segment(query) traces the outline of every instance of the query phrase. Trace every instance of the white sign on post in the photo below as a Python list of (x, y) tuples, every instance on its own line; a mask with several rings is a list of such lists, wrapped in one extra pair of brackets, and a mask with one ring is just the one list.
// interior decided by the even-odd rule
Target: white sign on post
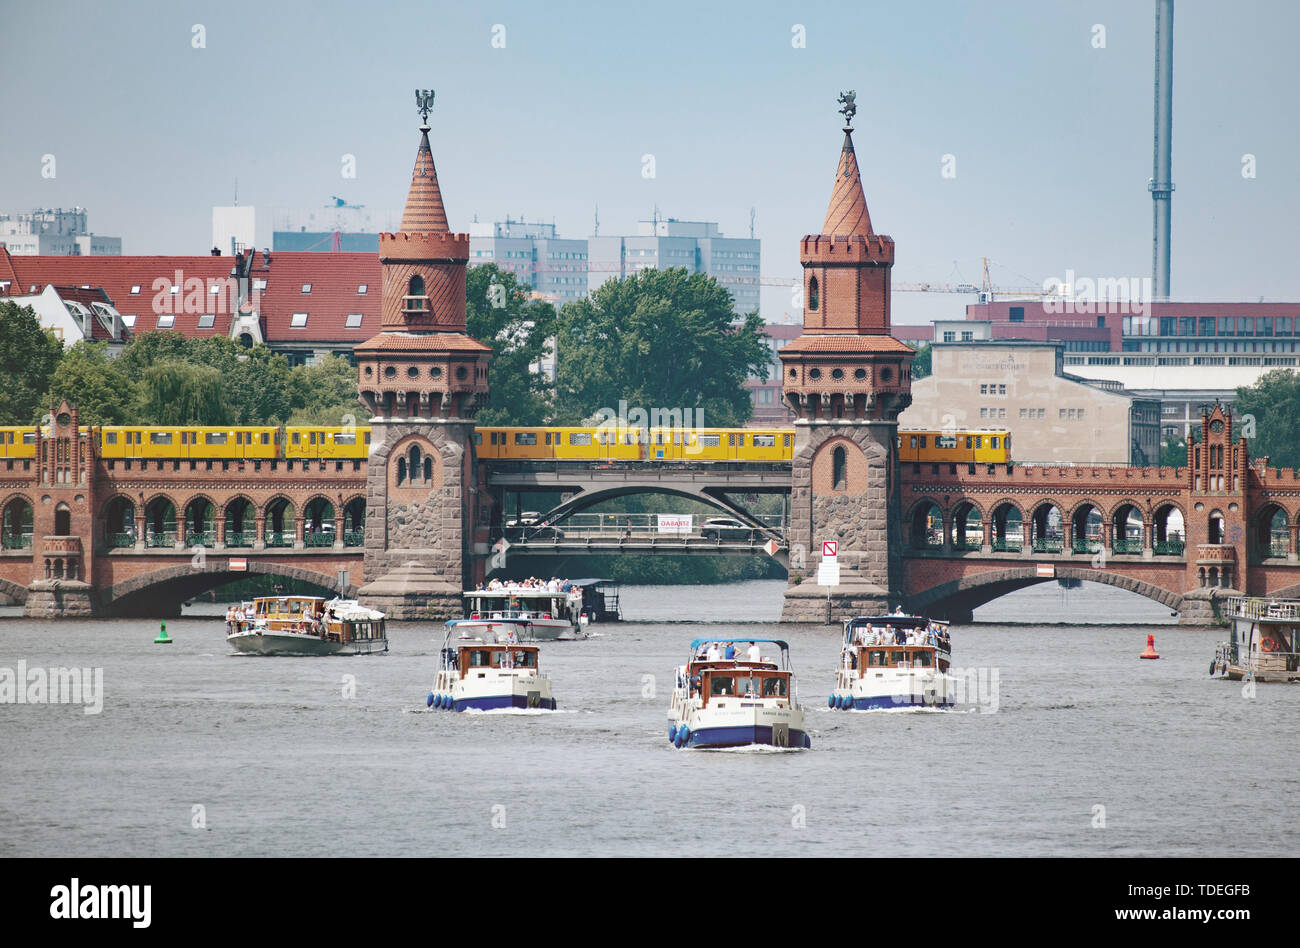
[(657, 514), (657, 532), (661, 534), (689, 534), (693, 532), (693, 515), (689, 514), (682, 515), (674, 514)]
[(824, 559), (819, 563), (817, 584), (820, 586), (838, 586), (840, 583), (840, 566), (836, 560), (828, 560)]
[(823, 559), (836, 559), (838, 554), (838, 541), (832, 540), (822, 541), (822, 555)]

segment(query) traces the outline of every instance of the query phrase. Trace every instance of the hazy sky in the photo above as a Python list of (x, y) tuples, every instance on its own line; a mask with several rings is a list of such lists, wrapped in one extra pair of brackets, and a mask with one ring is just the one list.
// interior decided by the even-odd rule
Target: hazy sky
[[(981, 255), (992, 258), (995, 283), (1039, 286), (1049, 277), (1129, 278), (1150, 276), (1154, 4), (1152, 0), (883, 2), (448, 3), (32, 2), (0, 1), (4, 126), (0, 139), (0, 212), (82, 204), (96, 233), (122, 236), (124, 253), (200, 254), (210, 247), (212, 205), (238, 202), (258, 207), (258, 245), (269, 245), (272, 208), (320, 208), (335, 194), (374, 210), (401, 209), (418, 141), (415, 87), (437, 90), (431, 139), (452, 227), (511, 215), (555, 221), (562, 236), (588, 237), (598, 203), (602, 234), (628, 233), (658, 205), (662, 216), (719, 221), (725, 235), (747, 236), (753, 206), (766, 278), (797, 274), (799, 236), (820, 230), (840, 148), (839, 91), (858, 91), (857, 149), (874, 226), (897, 241), (896, 281), (979, 281)], [(1300, 5), (1284, 0), (1177, 0), (1175, 12), (1172, 291), (1179, 299), (1300, 299), (1293, 224), (1300, 215), (1298, 110)], [(963, 296), (896, 301), (901, 319), (960, 314)], [(769, 319), (789, 308), (789, 290), (772, 289), (762, 299)], [(355, 155), (356, 179), (342, 177), (343, 155)], [(955, 156), (955, 179), (941, 176), (943, 155)], [(56, 177), (41, 177), (45, 154), (55, 155)], [(1257, 178), (1242, 175), (1245, 154), (1255, 155)], [(645, 154), (655, 156), (655, 178), (642, 177)], [(806, 30), (806, 48), (792, 46), (796, 23)], [(194, 24), (203, 25), (206, 48), (194, 48)], [(1098, 23), (1105, 29), (1105, 48), (1093, 48)]]

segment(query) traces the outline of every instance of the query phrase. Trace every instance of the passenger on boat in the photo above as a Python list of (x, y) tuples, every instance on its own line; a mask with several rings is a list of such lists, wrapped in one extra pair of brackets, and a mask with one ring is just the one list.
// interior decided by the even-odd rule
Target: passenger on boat
[(718, 643), (714, 642), (709, 644), (706, 654), (706, 661), (713, 662), (721, 660), (721, 652)]
[(750, 662), (757, 663), (762, 661), (760, 648), (756, 643), (751, 641), (749, 648), (747, 651), (747, 658)]
[(233, 606), (227, 608), (226, 614), (227, 634), (233, 634), (234, 630), (234, 615), (235, 611)]
[(727, 642), (724, 654), (725, 659), (730, 660), (734, 660), (736, 657), (736, 648), (734, 642)]

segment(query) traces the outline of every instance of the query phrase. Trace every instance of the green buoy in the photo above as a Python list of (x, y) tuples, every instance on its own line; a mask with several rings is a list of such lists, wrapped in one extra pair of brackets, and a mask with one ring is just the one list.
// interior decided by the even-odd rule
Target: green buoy
[(172, 644), (173, 640), (168, 637), (165, 620), (162, 620), (159, 634), (154, 640), (154, 644)]

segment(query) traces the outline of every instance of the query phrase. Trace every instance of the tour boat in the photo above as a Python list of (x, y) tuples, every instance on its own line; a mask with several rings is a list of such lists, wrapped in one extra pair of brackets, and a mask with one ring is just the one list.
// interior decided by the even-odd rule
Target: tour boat
[(950, 673), (950, 641), (947, 624), (907, 614), (851, 618), (844, 623), (844, 639), (835, 686), (827, 701), (832, 710), (871, 710), (915, 707), (946, 708), (956, 705), (956, 680)]
[(1209, 673), (1233, 681), (1247, 679), (1265, 682), (1300, 682), (1300, 601), (1252, 597), (1231, 597), (1226, 600), (1225, 614), (1232, 622), (1229, 642), (1219, 643)]
[[(798, 701), (795, 678), (790, 668), (788, 643), (777, 639), (697, 639), (692, 641), (689, 661), (676, 669), (676, 679), (669, 713), (669, 741), (679, 748), (720, 748), (755, 745), (800, 749), (811, 748), (811, 739), (804, 726), (804, 712)], [(775, 646), (779, 651), (779, 661), (763, 655), (764, 646)], [(735, 646), (734, 658), (725, 658), (727, 645)]]
[(457, 633), (473, 636), (481, 635), (490, 627), (502, 629), (507, 626), (514, 627), (519, 641), (544, 641), (584, 639), (588, 637), (587, 621), (583, 614), (581, 590), (572, 588), (567, 591), (555, 591), (544, 588), (508, 587), (503, 589), (466, 591), (464, 595), (465, 605), (465, 618), (454, 621)]
[(388, 650), (384, 613), (362, 607), (356, 601), (291, 595), (255, 598), (251, 603), (239, 606), (228, 626), (227, 642), (238, 652), (262, 655), (321, 655), (369, 653)]
[(439, 668), (426, 703), (428, 707), (441, 710), (490, 710), (506, 708), (556, 710), (549, 679), (538, 670), (538, 646), (517, 644), (514, 625), (504, 623), (487, 627), (482, 637), (452, 639), (452, 633), (464, 628), (453, 620), (447, 623), (448, 631), (440, 655)]

